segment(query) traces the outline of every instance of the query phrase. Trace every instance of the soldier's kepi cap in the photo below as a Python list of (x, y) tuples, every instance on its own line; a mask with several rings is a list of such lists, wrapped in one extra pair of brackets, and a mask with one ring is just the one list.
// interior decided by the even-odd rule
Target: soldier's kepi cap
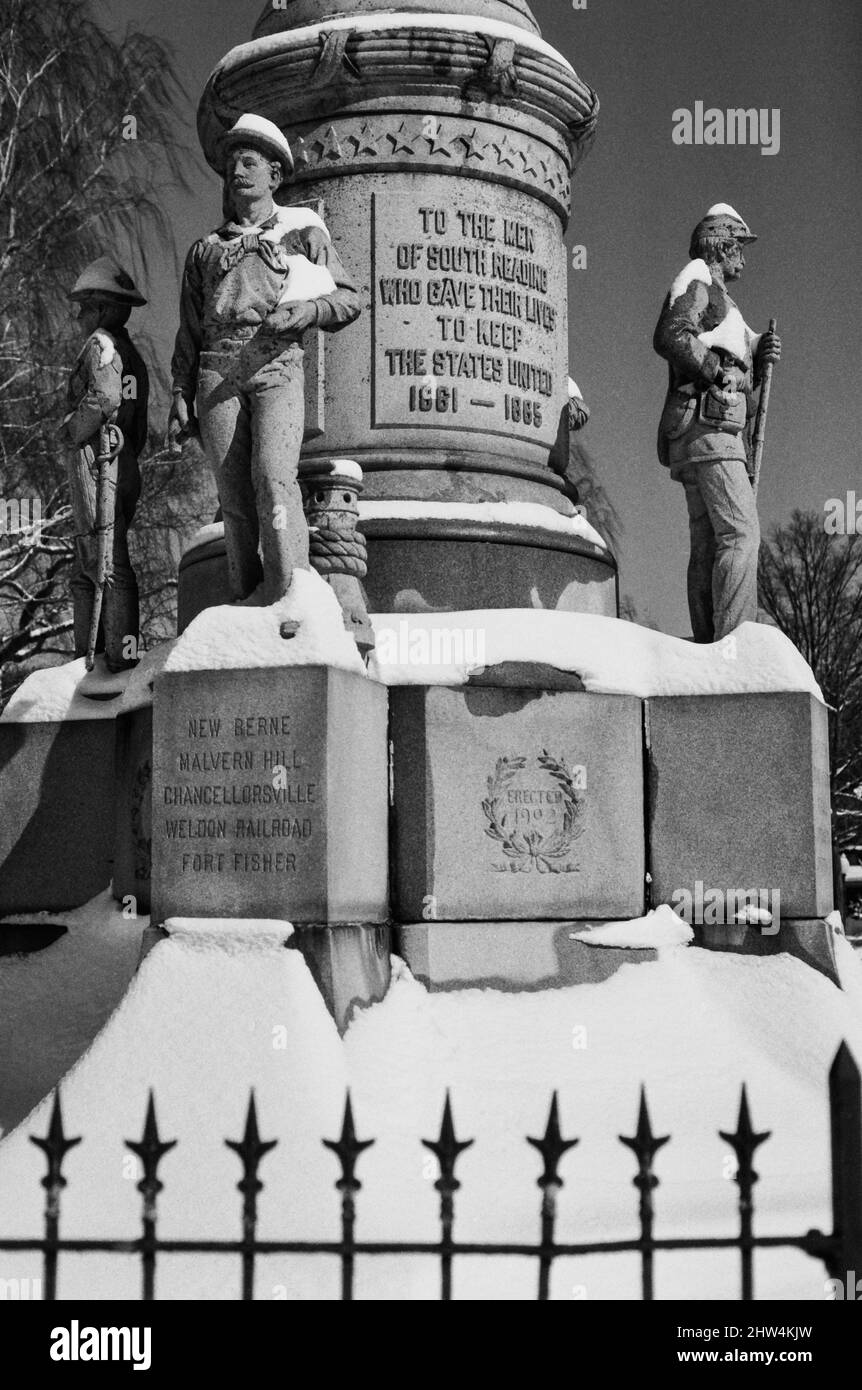
[(277, 125), (268, 119), (252, 113), (244, 113), (222, 137), (219, 148), (219, 171), (223, 174), (229, 150), (238, 146), (250, 146), (261, 150), (281, 163), (286, 179), (293, 172), (294, 162), (289, 142)]
[(143, 306), (148, 302), (139, 292), (132, 279), (113, 257), (105, 255), (98, 258), (85, 267), (70, 292), (70, 298), (74, 300), (93, 298), (101, 298), (135, 306)]
[(697, 225), (692, 235), (692, 247), (697, 242), (706, 239), (718, 242), (733, 239), (741, 243), (750, 243), (758, 240), (741, 216), (729, 204), (719, 203), (710, 208), (705, 216)]

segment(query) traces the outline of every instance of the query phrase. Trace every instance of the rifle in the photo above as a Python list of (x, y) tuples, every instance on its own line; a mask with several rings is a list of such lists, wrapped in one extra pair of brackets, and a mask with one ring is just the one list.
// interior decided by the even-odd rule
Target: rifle
[(97, 561), (95, 587), (85, 667), (88, 672), (93, 670), (95, 662), (95, 652), (105, 587), (112, 582), (111, 548), (113, 535), (116, 485), (116, 470), (111, 468), (123, 446), (123, 433), (116, 424), (107, 424), (101, 427), (99, 434), (99, 451), (96, 461), (98, 468), (96, 499), (95, 531), (97, 539)]
[[(752, 485), (755, 498), (757, 498), (758, 489), (763, 456), (765, 429), (769, 403), (774, 363), (769, 361), (764, 369), (759, 403), (755, 423), (752, 451), (753, 455)], [(769, 322), (769, 332), (776, 332), (776, 320), (772, 317)]]

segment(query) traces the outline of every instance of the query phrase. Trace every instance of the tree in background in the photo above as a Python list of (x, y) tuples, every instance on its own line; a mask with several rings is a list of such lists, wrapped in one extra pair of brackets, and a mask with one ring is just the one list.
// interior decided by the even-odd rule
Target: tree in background
[(794, 643), (811, 666), (830, 709), (830, 749), (834, 843), (851, 857), (862, 856), (862, 535), (835, 536), (827, 533), (822, 515), (795, 511), (789, 524), (775, 528), (760, 549), (759, 594), (761, 608)]
[[(67, 575), (72, 556), (72, 524), (65, 479), (65, 448), (57, 438), (68, 371), (80, 344), (67, 293), (84, 264), (111, 248), (134, 274), (146, 272), (148, 260), (176, 257), (172, 237), (157, 194), (170, 181), (186, 187), (181, 165), (188, 157), (177, 137), (185, 97), (167, 47), (157, 39), (134, 31), (117, 41), (96, 22), (84, 0), (3, 0), (0, 14), (0, 324), (0, 671), (15, 682), (15, 667), (33, 657), (70, 651), (71, 610), (67, 601)], [(163, 498), (187, 482), (182, 462), (175, 462), (159, 471), (157, 491)], [(148, 594), (143, 591), (143, 612), (148, 612)]]

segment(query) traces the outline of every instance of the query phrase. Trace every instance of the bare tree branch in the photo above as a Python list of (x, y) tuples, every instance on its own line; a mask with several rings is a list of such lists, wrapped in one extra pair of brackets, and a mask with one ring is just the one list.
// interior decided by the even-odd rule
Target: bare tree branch
[(862, 535), (834, 536), (826, 533), (822, 516), (795, 511), (789, 524), (775, 529), (761, 548), (759, 572), (759, 603), (773, 621), (792, 640), (809, 663), (830, 707), (830, 749), (834, 840), (840, 849), (852, 852), (862, 837)]

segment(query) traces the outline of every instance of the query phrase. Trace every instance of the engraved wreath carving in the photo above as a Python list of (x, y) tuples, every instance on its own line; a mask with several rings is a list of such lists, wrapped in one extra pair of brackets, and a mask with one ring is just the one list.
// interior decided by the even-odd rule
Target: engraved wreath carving
[(563, 757), (556, 758), (543, 749), (536, 761), (559, 795), (560, 810), (550, 823), (523, 823), (512, 817), (509, 795), (516, 780), (526, 769), (527, 760), (524, 756), (498, 757), (493, 775), (487, 781), (488, 796), (482, 801), (482, 808), (488, 822), (484, 832), (500, 845), (507, 861), (491, 866), (498, 871), (556, 873), (579, 872), (578, 865), (567, 860), (572, 844), (584, 831), (585, 796), (577, 790), (572, 773)]

